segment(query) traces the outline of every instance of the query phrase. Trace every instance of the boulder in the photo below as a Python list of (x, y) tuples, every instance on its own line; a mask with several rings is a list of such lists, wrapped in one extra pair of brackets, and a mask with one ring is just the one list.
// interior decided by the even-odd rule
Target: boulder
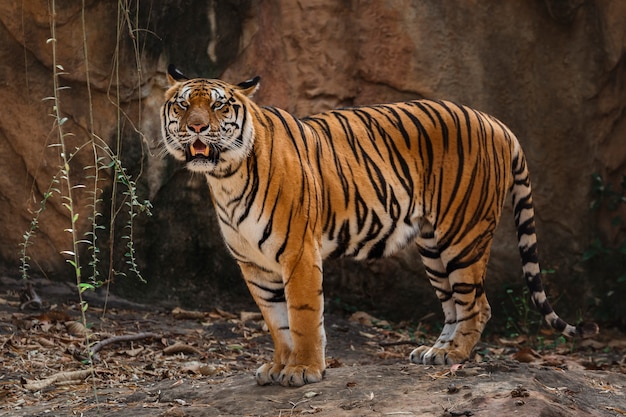
[[(261, 104), (282, 107), (300, 116), (337, 107), (421, 98), (443, 98), (466, 104), (498, 117), (516, 133), (528, 157), (533, 182), (542, 266), (549, 271), (550, 295), (570, 317), (594, 304), (599, 274), (581, 260), (593, 237), (601, 236), (608, 244), (623, 241), (625, 228), (607, 220), (607, 213), (590, 212), (592, 174), (599, 174), (607, 182), (617, 184), (625, 172), (626, 100), (626, 4), (618, 0), (601, 1), (486, 2), (308, 1), (232, 1), (172, 0), (140, 4), (120, 16), (113, 1), (87, 1), (83, 10), (80, 4), (57, 4), (54, 42), (51, 38), (49, 2), (35, 1), (0, 4), (0, 45), (3, 116), (0, 120), (0, 155), (3, 174), (0, 178), (0, 255), (5, 273), (19, 273), (20, 245), (45, 194), (52, 188), (67, 196), (67, 187), (62, 178), (59, 133), (53, 117), (53, 66), (60, 70), (58, 100), (67, 152), (72, 154), (69, 173), (77, 212), (76, 234), (89, 233), (94, 212), (90, 198), (95, 191), (101, 201), (97, 207), (100, 266), (100, 279), (115, 278), (114, 290), (143, 301), (156, 300), (193, 305), (231, 302), (245, 292), (236, 267), (221, 242), (205, 181), (184, 171), (160, 146), (159, 109), (166, 86), (164, 70), (170, 61), (192, 76), (219, 77), (235, 83), (260, 74), (262, 87), (254, 98)], [(413, 247), (389, 259), (355, 265), (347, 259), (326, 264), (326, 286), (330, 306), (363, 303), (395, 317), (420, 318), (436, 304)], [(36, 234), (28, 250), (31, 273), (73, 280), (64, 252), (72, 250), (69, 213), (60, 194), (55, 191), (38, 218)], [(507, 206), (494, 243), (488, 277), (488, 292), (496, 313), (507, 298), (506, 288), (523, 286), (511, 210)], [(139, 215), (132, 230), (127, 227), (126, 188), (112, 169), (101, 169), (95, 185), (93, 137), (102, 165), (112, 162), (107, 153), (115, 154), (136, 186), (138, 201), (151, 200), (153, 216)], [(135, 261), (147, 283), (131, 278), (127, 243), (132, 236)], [(88, 245), (79, 245), (84, 262), (89, 262)], [(111, 266), (129, 278), (108, 272)]]

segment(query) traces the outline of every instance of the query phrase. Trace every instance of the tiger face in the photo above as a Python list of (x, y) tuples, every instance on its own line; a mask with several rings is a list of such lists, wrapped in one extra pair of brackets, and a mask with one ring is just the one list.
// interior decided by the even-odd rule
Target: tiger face
[(175, 78), (176, 72), (169, 72), (168, 79), (171, 85), (166, 94), (166, 101), (162, 108), (162, 132), (167, 151), (179, 160), (186, 161), (186, 168), (191, 171), (221, 177), (233, 172), (249, 154), (253, 146), (254, 128), (245, 104), (258, 87), (258, 78), (235, 86), (218, 80), (202, 79), (188, 80), (181, 75)]

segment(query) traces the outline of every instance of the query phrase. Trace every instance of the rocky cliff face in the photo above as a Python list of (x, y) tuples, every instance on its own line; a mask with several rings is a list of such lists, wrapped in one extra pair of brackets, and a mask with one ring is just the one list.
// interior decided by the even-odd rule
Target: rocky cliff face
[[(60, 107), (67, 120), (64, 129), (72, 133), (70, 147), (79, 147), (92, 132), (120, 153), (129, 173), (137, 180), (140, 197), (153, 201), (153, 217), (140, 217), (133, 233), (139, 262), (149, 285), (117, 280), (120, 292), (138, 286), (143, 294), (161, 295), (164, 287), (172, 288), (166, 296), (196, 303), (216, 298), (233, 285), (243, 292), (234, 263), (226, 255), (213, 219), (209, 196), (202, 179), (190, 175), (163, 155), (157, 144), (160, 135), (158, 113), (164, 88), (164, 69), (171, 61), (191, 75), (218, 77), (234, 83), (258, 74), (263, 78), (256, 102), (283, 107), (300, 116), (334, 107), (427, 97), (456, 100), (497, 116), (517, 134), (528, 156), (533, 181), (543, 268), (554, 269), (552, 293), (581, 303), (595, 276), (580, 263), (581, 254), (597, 232), (615, 239), (620, 229), (603, 223), (597, 229), (595, 215), (589, 211), (592, 172), (614, 182), (624, 174), (626, 157), (626, 59), (626, 5), (620, 1), (467, 2), (327, 1), (172, 1), (131, 3), (128, 18), (120, 19), (113, 1), (88, 1), (84, 13), (80, 6), (60, 5), (56, 12), (56, 61), (67, 73), (60, 80), (72, 88), (60, 92)], [(0, 4), (0, 44), (3, 116), (0, 120), (1, 195), (0, 255), (8, 272), (17, 270), (19, 243), (53, 176), (59, 172), (59, 152), (50, 113), (51, 102), (41, 100), (52, 95), (52, 55), (48, 1)], [(435, 299), (426, 285), (415, 286), (413, 276), (422, 274), (414, 251), (408, 250), (386, 261), (347, 267), (348, 260), (327, 265), (329, 291), (351, 303), (350, 294), (379, 305), (418, 304)], [(50, 276), (69, 275), (61, 252), (69, 247), (68, 216), (61, 199), (52, 197), (40, 219), (38, 236), (30, 251), (32, 269)], [(492, 300), (509, 283), (522, 284), (510, 209), (504, 215), (492, 253), (489, 290)], [(120, 213), (113, 235), (102, 233), (100, 243), (104, 255), (114, 241), (113, 260), (123, 270), (125, 223)], [(75, 181), (89, 185), (93, 154), (82, 148), (71, 162)], [(102, 223), (107, 225), (112, 201), (111, 171), (102, 170)], [(89, 208), (83, 203), (80, 227), (88, 227)], [(88, 193), (75, 197), (87, 202)]]

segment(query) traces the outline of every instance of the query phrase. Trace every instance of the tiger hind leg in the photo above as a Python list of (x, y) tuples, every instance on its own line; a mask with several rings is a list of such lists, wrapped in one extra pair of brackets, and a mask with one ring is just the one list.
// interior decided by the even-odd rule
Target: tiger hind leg
[(433, 354), (440, 349), (444, 348), (455, 332), (457, 323), (456, 318), (456, 310), (449, 281), (448, 275), (440, 258), (438, 250), (434, 244), (434, 240), (425, 236), (423, 234), (418, 243), (420, 253), (426, 272), (431, 284), (435, 290), (437, 296), (441, 303), (444, 314), (444, 326), (440, 335), (433, 346), (421, 346), (412, 351), (410, 355), (410, 360), (415, 363), (422, 364), (432, 363), (435, 358)]
[(442, 305), (445, 319), (444, 326), (440, 335), (433, 346), (421, 346), (412, 351), (409, 359), (416, 364), (453, 364), (465, 361), (478, 341), (487, 322), (491, 316), (491, 310), (484, 292), (483, 284), (488, 256), (488, 249), (478, 256), (476, 262), (456, 268), (456, 255), (446, 262), (446, 253), (440, 254), (433, 233), (426, 227), (417, 240), (421, 256), (428, 276)]

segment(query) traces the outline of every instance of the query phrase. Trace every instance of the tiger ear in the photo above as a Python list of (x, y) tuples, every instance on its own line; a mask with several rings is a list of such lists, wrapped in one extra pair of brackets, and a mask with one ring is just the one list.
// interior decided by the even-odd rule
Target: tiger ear
[(188, 76), (187, 78), (175, 65), (171, 64), (168, 67), (168, 71), (167, 78), (170, 85), (176, 84), (178, 82), (184, 81), (188, 80)]
[(252, 97), (254, 93), (258, 90), (260, 81), (260, 76), (255, 76), (254, 78), (244, 81), (238, 84), (238, 86), (243, 94), (249, 97)]

